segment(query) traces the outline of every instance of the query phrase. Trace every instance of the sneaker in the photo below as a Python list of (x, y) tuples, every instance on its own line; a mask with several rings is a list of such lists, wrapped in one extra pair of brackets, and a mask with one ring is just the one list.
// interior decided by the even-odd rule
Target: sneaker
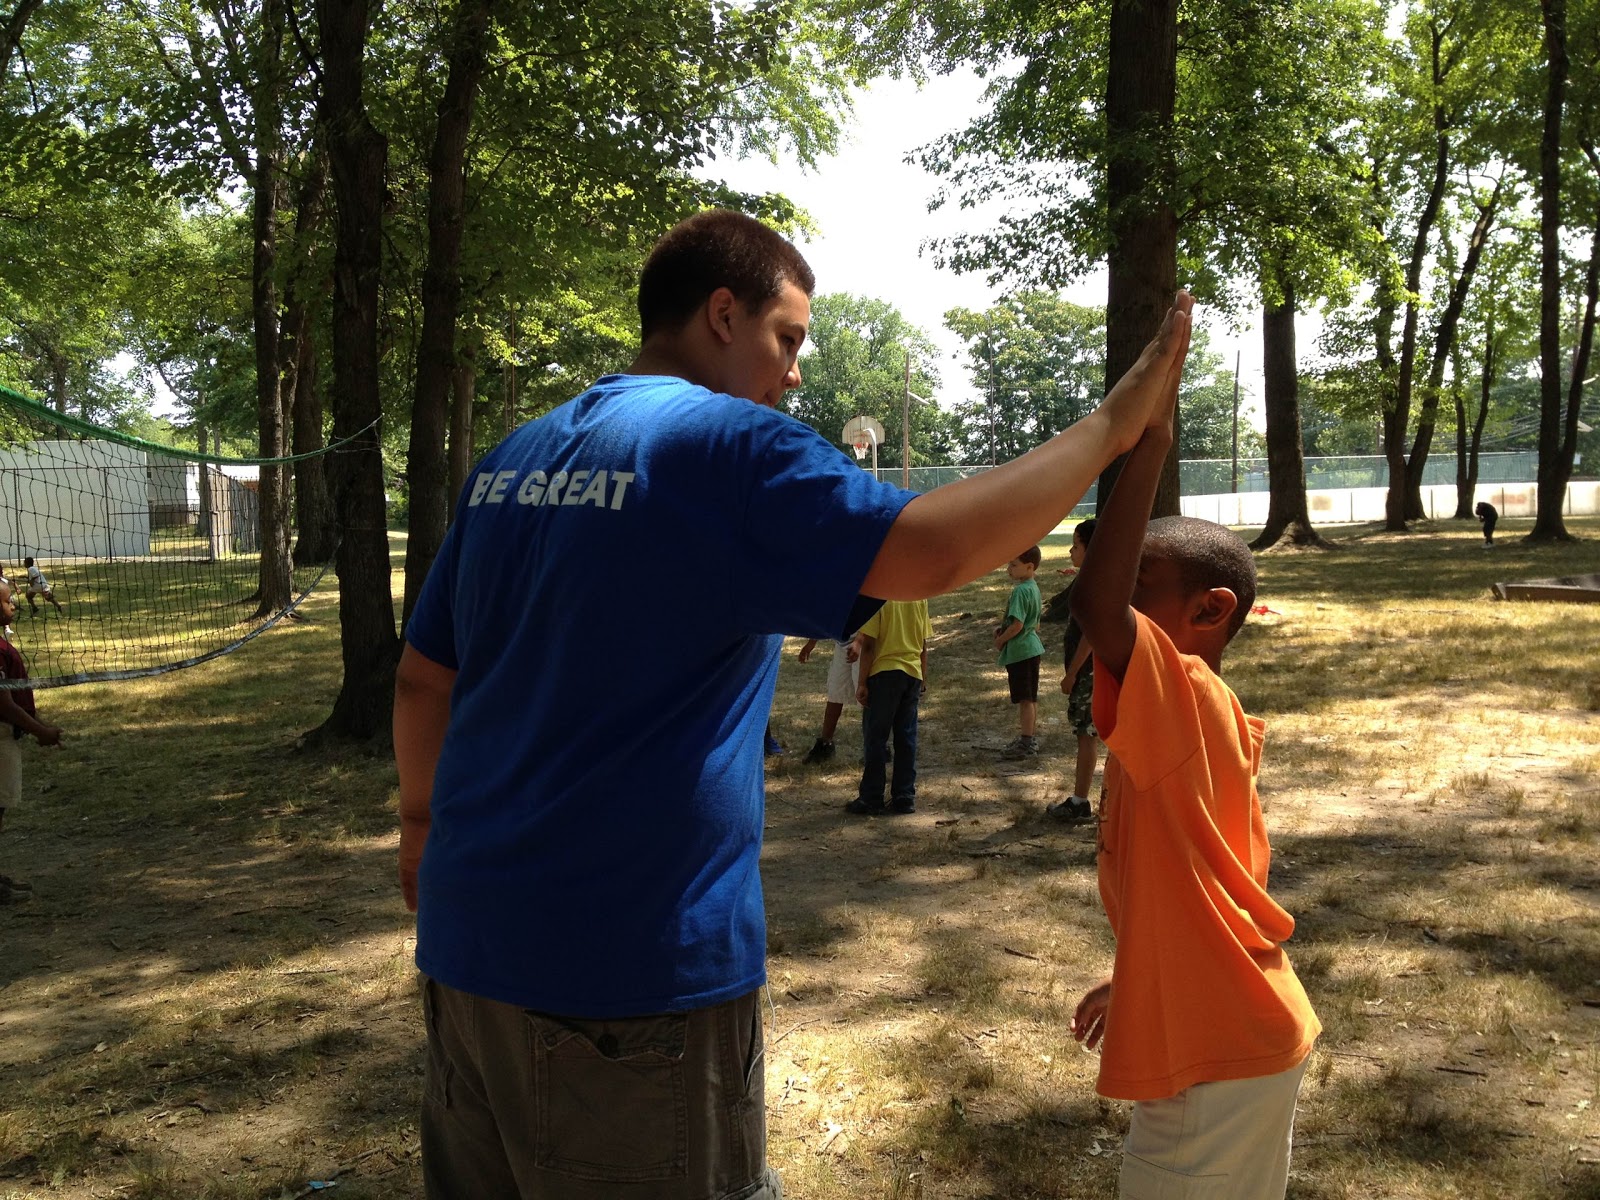
[(804, 763), (814, 765), (826, 762), (834, 758), (836, 753), (835, 742), (827, 741), (819, 737), (803, 759)]
[(1056, 804), (1048, 805), (1045, 810), (1045, 816), (1070, 824), (1080, 824), (1093, 821), (1095, 818), (1092, 806), (1085, 797), (1072, 796)]
[(784, 755), (785, 751), (782, 745), (771, 733), (767, 733), (765, 737), (764, 756), (769, 757)]
[(914, 800), (908, 799), (901, 799), (892, 801), (890, 807), (890, 811), (895, 814), (907, 814), (914, 813), (916, 809)]
[(1001, 757), (1008, 760), (1016, 760), (1036, 756), (1038, 752), (1038, 740), (1036, 736), (1019, 735), (1016, 739), (1001, 750)]
[(0, 885), (13, 891), (20, 892), (32, 892), (33, 888), (32, 884), (24, 881), (17, 880), (11, 877), (4, 875), (0, 875)]
[(885, 806), (881, 800), (875, 803), (870, 803), (859, 797), (843, 806), (846, 812), (855, 815), (882, 815), (885, 811)]

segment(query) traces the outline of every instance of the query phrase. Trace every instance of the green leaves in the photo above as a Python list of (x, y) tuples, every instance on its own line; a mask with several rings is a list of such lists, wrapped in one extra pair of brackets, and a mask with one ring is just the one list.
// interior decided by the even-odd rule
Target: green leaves
[[(881, 467), (902, 466), (902, 412), (904, 408), (906, 356), (911, 355), (910, 391), (918, 397), (936, 400), (939, 383), (936, 349), (923, 331), (910, 324), (896, 308), (881, 300), (841, 292), (814, 296), (807, 351), (801, 357), (802, 384), (785, 398), (784, 409), (837, 444), (844, 422), (857, 415), (874, 416), (885, 426), (885, 440), (877, 458)], [(942, 465), (952, 462), (952, 417), (934, 404), (915, 398), (909, 405), (911, 466)]]

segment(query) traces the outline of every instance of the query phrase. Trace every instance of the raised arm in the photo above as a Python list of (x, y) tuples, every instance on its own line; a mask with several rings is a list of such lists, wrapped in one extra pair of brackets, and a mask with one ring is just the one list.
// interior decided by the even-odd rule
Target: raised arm
[(1171, 381), (1180, 375), (1188, 347), (1192, 297), (1180, 291), (1157, 336), (1094, 412), (1027, 454), (994, 469), (935, 489), (907, 503), (891, 528), (862, 585), (862, 594), (883, 599), (922, 599), (972, 581), (1039, 540), (1056, 527), (1111, 461), (1134, 445), (1156, 415)]
[[(1173, 421), (1180, 371), (1174, 370), (1166, 380), (1155, 420), (1145, 431), (1120, 471), (1111, 494), (1098, 517), (1094, 537), (1072, 589), (1069, 606), (1095, 659), (1120, 681), (1123, 677), (1135, 643), (1136, 627), (1131, 604), (1150, 515), (1165, 459), (1173, 441)], [(1181, 340), (1185, 351), (1188, 339), (1186, 327)]]

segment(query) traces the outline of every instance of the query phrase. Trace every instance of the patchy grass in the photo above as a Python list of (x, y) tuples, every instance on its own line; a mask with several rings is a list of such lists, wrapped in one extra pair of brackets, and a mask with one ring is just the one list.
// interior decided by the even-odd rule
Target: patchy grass
[[(1475, 526), (1448, 524), (1403, 537), (1350, 528), (1332, 553), (1272, 552), (1259, 559), (1267, 616), (1248, 623), (1226, 663), (1230, 683), (1269, 726), (1263, 793), (1275, 845), (1273, 890), (1300, 921), (1290, 951), (1326, 1025), (1303, 1090), (1292, 1198), (1600, 1198), (1600, 731), (1594, 668), (1600, 607), (1496, 604), (1489, 582), (1597, 569), (1596, 541), (1536, 550), (1512, 540), (1527, 524), (1513, 521), (1493, 551), (1480, 550)], [(277, 629), (232, 657), (164, 679), (41, 693), (41, 709), (69, 731), (60, 753), (27, 748), (27, 800), (0, 832), (0, 869), (35, 883), (34, 900), (0, 909), (0, 1200), (103, 1196), (240, 1200), (291, 1195), (330, 1177), (351, 1200), (421, 1195), (415, 1124), (422, 1055), (408, 919), (393, 889), (393, 766), (385, 759), (304, 755), (296, 738), (323, 718), (340, 681), (334, 598), (314, 598), (310, 623)], [(1067, 1026), (1080, 993), (1108, 969), (1112, 948), (1095, 887), (1092, 830), (1055, 827), (1040, 815), (1070, 780), (1073, 749), (1057, 684), (1059, 633), (1048, 633), (1039, 760), (1005, 765), (992, 750), (1017, 732), (987, 637), (1011, 585), (1001, 572), (935, 602), (930, 691), (923, 706), (919, 813), (907, 818), (854, 821), (840, 811), (855, 790), (859, 733), (847, 716), (836, 761), (821, 770), (798, 763), (819, 721), (826, 660), (783, 664), (774, 723), (792, 753), (770, 764), (766, 876), (772, 1006), (766, 1071), (772, 1157), (799, 1200), (1112, 1196), (1127, 1108), (1094, 1095), (1095, 1059), (1073, 1044)], [(1046, 544), (1045, 591), (1066, 563), (1065, 538)], [(1594, 540), (1600, 521), (1575, 520), (1573, 530)]]

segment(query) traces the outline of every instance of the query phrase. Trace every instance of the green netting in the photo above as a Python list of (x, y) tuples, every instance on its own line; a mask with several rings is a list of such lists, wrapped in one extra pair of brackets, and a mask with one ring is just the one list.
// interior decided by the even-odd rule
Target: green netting
[[(317, 458), (329, 453), (257, 460), (227, 458), (160, 445), (72, 418), (0, 386), (10, 443), (0, 447), (0, 572), (11, 582), (16, 611), (9, 635), (29, 665), (29, 685), (41, 688), (154, 675), (207, 661), (235, 650), (291, 613), (325, 575), (327, 563), (291, 568), (291, 601), (283, 610), (254, 618), (261, 566), (261, 531), (256, 479), (260, 467)], [(22, 686), (16, 681), (0, 681), (0, 688)]]

